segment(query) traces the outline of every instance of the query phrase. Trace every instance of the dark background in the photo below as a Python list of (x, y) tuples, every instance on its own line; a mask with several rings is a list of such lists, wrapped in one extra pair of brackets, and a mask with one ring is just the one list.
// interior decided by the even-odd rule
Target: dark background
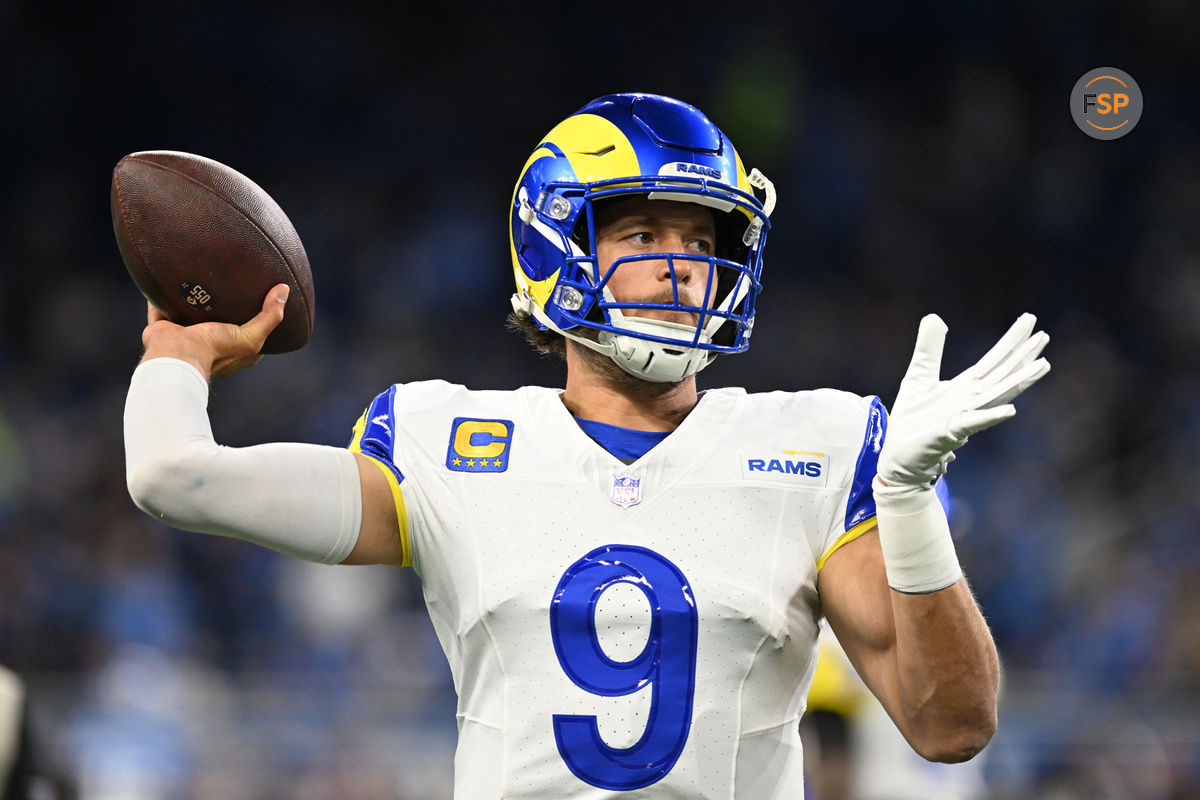
[[(171, 532), (135, 511), (124, 489), (120, 413), (146, 310), (115, 249), (108, 208), (110, 170), (123, 154), (151, 148), (201, 152), (247, 174), (276, 197), (302, 234), (314, 271), (318, 314), (311, 344), (216, 385), (210, 407), (218, 440), (231, 446), (278, 439), (343, 444), (362, 408), (391, 382), (438, 377), (484, 389), (562, 383), (563, 370), (502, 329), (511, 285), (505, 214), (518, 169), (545, 131), (596, 95), (643, 90), (676, 96), (702, 108), (779, 189), (753, 349), (709, 367), (700, 384), (792, 389), (831, 385), (892, 400), (922, 314), (937, 311), (950, 325), (944, 371), (966, 368), (1023, 311), (1033, 311), (1050, 334), (1051, 375), (1019, 402), (1017, 420), (974, 439), (950, 470), (958, 550), (998, 641), (1007, 670), (1001, 734), (988, 752), (992, 796), (1195, 798), (1200, 767), (1200, 509), (1195, 451), (1200, 440), (1200, 147), (1195, 116), (1200, 6), (1181, 0), (1078, 6), (1032, 2), (773, 4), (572, 5), (505, 9), (450, 5), (414, 9), (393, 4), (76, 4), (9, 2), (0, 7), (0, 110), (6, 153), (0, 172), (0, 660), (31, 678), (44, 737), (91, 796), (234, 797), (443, 797), (454, 724), (447, 669), (424, 620), (417, 582), (408, 572), (311, 568), (240, 543)], [(1146, 108), (1137, 129), (1118, 141), (1093, 141), (1071, 122), (1067, 94), (1086, 70), (1117, 66), (1138, 80)]]

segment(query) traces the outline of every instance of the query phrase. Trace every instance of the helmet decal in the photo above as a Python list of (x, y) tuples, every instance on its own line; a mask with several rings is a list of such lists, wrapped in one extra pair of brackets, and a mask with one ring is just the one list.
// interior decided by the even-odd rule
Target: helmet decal
[(546, 137), (546, 141), (556, 146), (570, 163), (576, 180), (585, 183), (617, 175), (641, 175), (636, 153), (627, 136), (615, 125), (605, 118), (590, 114), (578, 114), (569, 117), (553, 129)]

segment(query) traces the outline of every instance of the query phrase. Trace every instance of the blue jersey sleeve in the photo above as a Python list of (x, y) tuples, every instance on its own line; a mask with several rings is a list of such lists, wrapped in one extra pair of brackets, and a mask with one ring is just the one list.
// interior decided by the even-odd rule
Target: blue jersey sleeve
[(887, 412), (879, 398), (874, 397), (870, 405), (864, 439), (855, 468), (845, 514), (844, 529), (848, 531), (876, 516), (876, 506), (872, 489), (872, 482), (877, 472), (878, 460), (885, 438), (887, 425)]
[(408, 527), (407, 507), (400, 486), (406, 478), (394, 462), (395, 440), (394, 401), (397, 387), (393, 385), (390, 389), (375, 398), (356, 423), (348, 447), (352, 452), (361, 453), (371, 458), (380, 468), (389, 486), (394, 504), (402, 553), (401, 565), (412, 566), (412, 550)]
[(393, 474), (399, 484), (405, 478), (394, 462), (395, 433), (392, 416), (396, 387), (392, 387), (374, 399), (354, 426), (351, 440), (347, 447), (354, 452), (360, 452), (373, 458)]

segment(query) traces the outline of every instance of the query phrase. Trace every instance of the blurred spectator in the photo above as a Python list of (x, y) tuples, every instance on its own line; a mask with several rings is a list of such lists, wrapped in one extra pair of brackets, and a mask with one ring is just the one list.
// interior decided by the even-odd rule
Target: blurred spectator
[(24, 681), (15, 673), (4, 667), (0, 667), (0, 800), (73, 800), (76, 796), (75, 788), (38, 732), (34, 730), (29, 711), (29, 699)]

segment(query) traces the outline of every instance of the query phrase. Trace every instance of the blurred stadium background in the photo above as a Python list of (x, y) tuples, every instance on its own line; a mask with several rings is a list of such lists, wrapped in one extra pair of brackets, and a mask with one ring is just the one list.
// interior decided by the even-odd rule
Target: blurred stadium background
[[(110, 169), (128, 151), (167, 148), (204, 153), (248, 174), (280, 200), (304, 239), (314, 271), (319, 310), (312, 343), (215, 386), (211, 408), (218, 439), (232, 445), (291, 439), (341, 445), (366, 402), (393, 381), (439, 377), (481, 388), (560, 383), (562, 370), (502, 330), (510, 284), (504, 213), (518, 169), (542, 133), (590, 98), (610, 91), (647, 90), (678, 96), (705, 110), (780, 189), (754, 349), (710, 368), (700, 382), (761, 389), (836, 386), (892, 400), (921, 314), (936, 310), (950, 323), (946, 370), (962, 369), (1023, 310), (1036, 312), (1051, 335), (1052, 374), (1020, 404), (1019, 420), (975, 440), (951, 470), (959, 551), (998, 640), (1006, 670), (1000, 733), (986, 754), (991, 798), (1200, 798), (1200, 154), (1196, 109), (1200, 6), (1181, 0), (1089, 5), (1018, 2), (693, 5), (690, 13), (571, 4), (519, 14), (466, 6), (418, 11), (395, 5), (191, 3), (7, 3), (0, 4), (0, 105), (7, 150), (0, 172), (0, 660), (29, 680), (35, 730), (89, 798), (448, 798), (454, 728), (452, 687), (410, 572), (310, 566), (230, 541), (170, 532), (134, 510), (124, 488), (120, 417), (128, 375), (139, 357), (144, 308), (118, 257), (107, 212)], [(1107, 143), (1086, 138), (1071, 121), (1066, 97), (1078, 77), (1095, 66), (1119, 66), (1140, 82), (1146, 111), (1132, 135)]]

